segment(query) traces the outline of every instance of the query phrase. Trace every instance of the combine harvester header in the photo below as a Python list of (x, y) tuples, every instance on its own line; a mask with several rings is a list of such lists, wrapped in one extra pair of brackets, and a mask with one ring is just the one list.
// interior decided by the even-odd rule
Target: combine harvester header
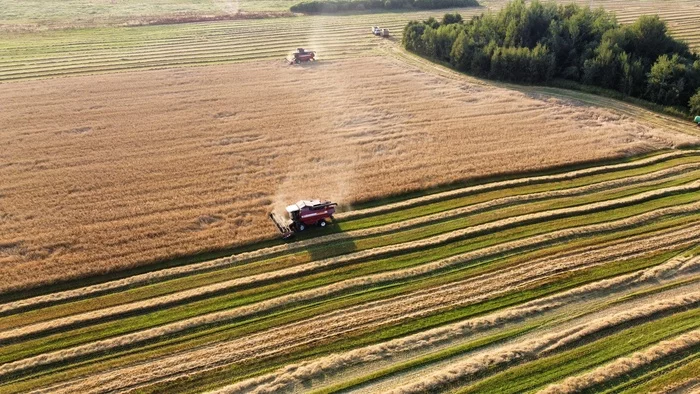
[(281, 234), (283, 239), (293, 237), (294, 233), (304, 231), (308, 226), (315, 225), (321, 227), (325, 227), (328, 223), (327, 219), (333, 220), (333, 215), (338, 204), (330, 201), (312, 200), (301, 200), (294, 204), (286, 207), (288, 218), (282, 218), (273, 212), (269, 214), (270, 219), (274, 222)]

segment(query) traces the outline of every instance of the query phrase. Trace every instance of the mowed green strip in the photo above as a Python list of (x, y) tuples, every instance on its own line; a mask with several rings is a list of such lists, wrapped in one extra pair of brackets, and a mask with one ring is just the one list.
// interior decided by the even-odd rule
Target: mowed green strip
[[(340, 254), (424, 238), (466, 226), (537, 211), (544, 207), (559, 208), (600, 200), (624, 196), (630, 194), (607, 191), (586, 198), (578, 197), (553, 199), (542, 202), (527, 204), (520, 208), (511, 206), (507, 208), (499, 207), (491, 208), (492, 214), (482, 213), (468, 219), (462, 218), (444, 220), (397, 234), (393, 232), (384, 236), (378, 236), (361, 239), (349, 239), (344, 241), (311, 247), (306, 250), (225, 269), (149, 285), (108, 295), (18, 314), (0, 318), (0, 330), (59, 317), (145, 299), (232, 279), (284, 268), (318, 259), (336, 256)], [(700, 162), (700, 156), (689, 156), (635, 169), (608, 173), (567, 181), (500, 190), (441, 201), (421, 207), (392, 212), (338, 223), (340, 229), (361, 229), (383, 224), (393, 223), (429, 214), (442, 212), (499, 198), (578, 187), (611, 180), (641, 175), (682, 165)], [(629, 193), (634, 193), (656, 187), (677, 185), (685, 181), (700, 178), (700, 173), (694, 171), (683, 175), (675, 180), (666, 182), (660, 181), (659, 185), (645, 188), (631, 189)], [(622, 189), (634, 187), (630, 185)]]
[(700, 350), (695, 353), (666, 367), (648, 373), (639, 378), (623, 383), (604, 392), (607, 393), (618, 393), (643, 394), (660, 391), (666, 388), (681, 385), (686, 382), (696, 379), (700, 368)]
[[(603, 310), (609, 306), (623, 301), (630, 297), (620, 297), (611, 302), (597, 305), (581, 310), (582, 306), (577, 306), (577, 310), (581, 312), (576, 316), (569, 316), (565, 314), (544, 322), (539, 319), (532, 319), (532, 322), (520, 324), (504, 332), (491, 335), (475, 340), (470, 340), (460, 344), (447, 347), (436, 352), (432, 352), (420, 357), (397, 363), (389, 367), (345, 381), (314, 391), (313, 394), (327, 394), (346, 391), (350, 389), (357, 390), (365, 387), (370, 383), (384, 379), (391, 376), (415, 370), (454, 358), (463, 354), (468, 354), (481, 347), (494, 345), (506, 339), (511, 339), (533, 330), (542, 328), (545, 324), (552, 327), (570, 320), (575, 317), (579, 317)], [(667, 290), (667, 286), (656, 286), (651, 288), (649, 292), (657, 292)], [(696, 277), (693, 281), (699, 281)]]
[(380, 330), (367, 330), (349, 334), (333, 343), (307, 345), (283, 358), (273, 357), (248, 364), (237, 364), (187, 377), (176, 381), (153, 385), (143, 392), (195, 392), (204, 388), (208, 389), (246, 378), (262, 374), (273, 369), (290, 363), (348, 350), (381, 342), (472, 317), (494, 312), (503, 308), (516, 305), (578, 286), (657, 265), (669, 259), (680, 251), (674, 251), (667, 253), (629, 261), (622, 264), (615, 262), (584, 270), (564, 274), (553, 280), (534, 283), (526, 289), (512, 292), (482, 303), (451, 309), (428, 317), (411, 320), (402, 324), (384, 327)]

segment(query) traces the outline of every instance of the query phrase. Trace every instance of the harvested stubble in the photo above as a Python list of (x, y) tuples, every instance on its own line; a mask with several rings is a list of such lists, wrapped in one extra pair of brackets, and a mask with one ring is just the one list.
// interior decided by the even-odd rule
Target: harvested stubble
[[(176, 67), (227, 62), (283, 58), (293, 47), (302, 46), (318, 50), (323, 59), (353, 58), (359, 55), (368, 55), (385, 45), (366, 33), (366, 26), (376, 25), (386, 27), (398, 34), (410, 20), (424, 20), (431, 16), (438, 17), (451, 10), (428, 10), (419, 12), (365, 13), (358, 15), (337, 15), (216, 22), (136, 28), (84, 29), (18, 34), (8, 34), (4, 41), (0, 36), (0, 80), (9, 80), (168, 67)], [(623, 23), (630, 23), (641, 15), (658, 14), (669, 23), (672, 34), (687, 41), (696, 49), (700, 47), (700, 39), (693, 1), (667, 1), (655, 0), (629, 7), (629, 1), (581, 0), (581, 4), (604, 7), (616, 12)], [(37, 29), (54, 27), (62, 21), (46, 21), (11, 20), (8, 28)], [(123, 21), (120, 14), (106, 21), (103, 14), (83, 21), (81, 25), (117, 24)], [(484, 8), (473, 7), (458, 10), (466, 19), (484, 12)], [(494, 11), (502, 7), (504, 0), (486, 1), (482, 3)], [(4, 9), (22, 8), (23, 2), (5, 0)], [(244, 3), (260, 4), (269, 0), (240, 0)], [(160, 16), (145, 15), (144, 23)], [(30, 8), (45, 11), (44, 7)], [(0, 20), (0, 31), (5, 27)], [(557, 0), (568, 4), (570, 0)], [(276, 4), (286, 0), (274, 0)], [(64, 7), (70, 12), (75, 9)], [(15, 16), (23, 15), (21, 10)]]
[[(270, 63), (134, 73), (96, 77), (8, 84), (0, 94), (4, 107), (0, 121), (7, 129), (0, 137), (4, 165), (0, 169), (2, 203), (0, 264), (0, 291), (15, 290), (59, 280), (123, 269), (156, 260), (238, 245), (275, 234), (265, 214), (284, 203), (308, 196), (322, 196), (346, 203), (474, 177), (542, 168), (695, 142), (696, 138), (654, 129), (604, 110), (553, 100), (537, 99), (499, 88), (474, 86), (420, 72), (400, 62), (383, 58), (366, 58), (299, 68)], [(506, 123), (502, 117), (516, 112), (530, 122)]]

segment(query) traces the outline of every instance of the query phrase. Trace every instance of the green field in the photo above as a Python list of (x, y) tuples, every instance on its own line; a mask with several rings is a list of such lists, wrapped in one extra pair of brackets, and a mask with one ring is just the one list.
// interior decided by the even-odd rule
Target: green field
[[(55, 393), (134, 388), (141, 392), (188, 392), (221, 387), (244, 381), (251, 386), (227, 387), (225, 393), (265, 386), (275, 377), (284, 388), (329, 392), (358, 388), (379, 392), (405, 384), (424, 388), (450, 365), (470, 365), (484, 355), (497, 355), (511, 347), (522, 347), (528, 356), (472, 374), (467, 367), (458, 379), (442, 380), (435, 390), (519, 392), (535, 390), (666, 341), (678, 341), (698, 330), (700, 248), (700, 150), (668, 152), (609, 165), (508, 180), (386, 202), (375, 207), (343, 213), (325, 236), (320, 229), (284, 247), (271, 245), (223, 259), (158, 270), (92, 286), (53, 292), (0, 304), (0, 388), (1, 392), (25, 392), (39, 387)], [(658, 380), (657, 371), (688, 378), (687, 365), (696, 359), (697, 345), (687, 346), (602, 385), (633, 390)], [(554, 336), (566, 345), (548, 341), (549, 350), (529, 350), (538, 339)], [(307, 369), (284, 367), (297, 364), (310, 365)]]

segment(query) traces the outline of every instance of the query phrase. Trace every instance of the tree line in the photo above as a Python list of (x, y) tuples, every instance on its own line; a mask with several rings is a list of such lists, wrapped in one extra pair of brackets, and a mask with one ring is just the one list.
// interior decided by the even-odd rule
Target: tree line
[(290, 7), (290, 11), (295, 12), (311, 14), (316, 13), (332, 13), (354, 11), (373, 10), (420, 9), (433, 9), (457, 7), (466, 7), (479, 6), (478, 0), (319, 0), (311, 0), (298, 3)]
[(621, 26), (613, 14), (602, 9), (533, 1), (528, 7), (523, 0), (514, 0), (496, 13), (487, 13), (465, 22), (459, 14), (446, 14), (441, 22), (431, 18), (425, 21), (412, 21), (404, 28), (403, 41), (405, 48), (421, 55), (449, 63), (457, 69), (487, 78), (528, 83), (545, 83), (554, 79), (564, 79), (615, 91), (662, 105), (700, 114), (700, 57), (689, 49), (687, 44), (670, 36), (665, 23), (656, 16), (642, 16), (632, 24)]

